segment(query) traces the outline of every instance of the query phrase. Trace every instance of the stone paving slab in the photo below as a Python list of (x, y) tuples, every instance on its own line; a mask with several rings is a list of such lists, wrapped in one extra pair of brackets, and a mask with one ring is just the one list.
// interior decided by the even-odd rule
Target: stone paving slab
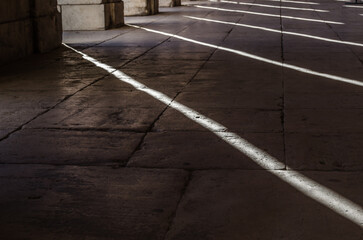
[(299, 109), (303, 108), (316, 109), (327, 109), (325, 108), (332, 109), (363, 109), (363, 94), (359, 92), (360, 93), (316, 93), (318, 92), (312, 93), (298, 93), (286, 92), (285, 95), (285, 101), (284, 101), (286, 109)]
[(70, 44), (74, 46), (83, 47), (92, 46), (96, 44), (102, 43), (102, 42), (118, 36), (118, 35), (127, 33), (127, 32), (135, 30), (133, 28), (129, 28), (125, 27), (116, 29), (112, 29), (105, 31), (67, 31), (63, 32), (63, 42)]
[(139, 133), (92, 131), (77, 131), (55, 130), (44, 130), (26, 129), (13, 134), (8, 138), (0, 142), (0, 163), (46, 164), (124, 164), (136, 148), (144, 134)]
[[(245, 92), (229, 90), (226, 91), (221, 89), (212, 89), (211, 91), (201, 92), (184, 92), (179, 95), (175, 100), (189, 107), (194, 108), (237, 108), (260, 109), (277, 110), (281, 109), (282, 104), (281, 93), (279, 92), (264, 92), (260, 93), (252, 92)], [(196, 98), (199, 101), (195, 101)]]
[(164, 59), (177, 60), (207, 60), (213, 50), (213, 49), (206, 47), (196, 45), (196, 44), (183, 41), (176, 41), (173, 39), (168, 41), (161, 45), (153, 49), (144, 56), (142, 57), (145, 59), (151, 59), (161, 61)]
[(139, 46), (148, 47), (152, 47), (165, 41), (168, 37), (156, 33), (152, 34), (152, 37), (150, 37), (150, 33), (147, 32), (142, 30), (135, 30), (137, 31), (132, 31), (132, 34), (125, 34), (112, 39), (98, 45), (98, 46), (103, 47), (119, 47), (117, 46), (125, 47), (129, 46), (130, 47), (141, 47)]
[[(9, 91), (18, 91), (22, 92), (27, 91), (31, 92), (34, 91), (47, 91), (58, 92), (62, 94), (68, 94), (76, 92), (79, 89), (106, 75), (105, 71), (96, 67), (91, 63), (82, 59), (81, 56), (77, 55), (73, 52), (64, 48), (49, 56), (49, 64), (40, 62), (40, 67), (32, 68), (25, 67), (25, 70), (20, 72), (16, 69), (11, 68), (5, 71), (0, 80), (0, 88), (2, 92)], [(37, 61), (34, 63), (25, 63), (28, 65), (33, 66), (37, 66)], [(19, 65), (23, 65), (21, 61)]]
[[(180, 74), (175, 74), (177, 75), (163, 77), (159, 77), (154, 81), (146, 81), (138, 79), (138, 81), (143, 83), (145, 85), (150, 88), (161, 92), (173, 98), (177, 93), (182, 91), (187, 83), (186, 75)], [(109, 91), (113, 92), (126, 91), (135, 91), (135, 88), (128, 84), (124, 83), (118, 79), (112, 76), (106, 78), (99, 81), (88, 88), (88, 90), (97, 92), (104, 92), (105, 95)], [(147, 95), (144, 99), (148, 99)]]
[[(217, 168), (224, 169), (231, 169), (235, 168), (244, 169), (262, 169), (250, 159), (234, 148), (226, 143), (211, 132), (166, 132), (158, 133), (152, 132), (147, 135), (140, 148), (133, 156), (130, 160), (128, 166), (133, 167), (168, 168), (201, 169), (213, 169)], [(281, 133), (248, 133), (246, 134), (238, 134), (243, 138), (283, 162), (284, 161), (283, 138)]]
[(5, 129), (0, 129), (0, 139), (3, 138), (10, 133), (15, 130), (15, 128), (11, 129), (12, 128), (3, 128)]
[[(267, 78), (264, 76), (256, 76), (252, 78), (246, 77), (240, 77), (240, 80), (227, 79), (222, 77), (219, 78), (210, 73), (203, 71), (203, 73), (198, 74), (194, 80), (186, 86), (182, 93), (190, 92), (201, 93), (211, 91), (217, 92), (218, 90), (223, 89), (226, 93), (228, 90), (232, 90), (241, 94), (250, 93), (258, 93), (261, 95), (266, 92), (272, 92), (276, 94), (282, 92), (282, 88), (281, 83), (278, 79), (271, 78)], [(207, 77), (210, 76), (210, 78)]]
[(363, 109), (289, 109), (285, 111), (285, 128), (286, 132), (295, 132), (324, 133), (363, 133), (363, 124), (362, 120), (363, 116)]
[(59, 108), (69, 109), (80, 108), (141, 108), (163, 108), (164, 104), (156, 100), (147, 94), (140, 91), (135, 90), (127, 91), (115, 91), (109, 92), (100, 91), (94, 88), (88, 88), (80, 92), (58, 105)]
[(64, 108), (57, 108), (39, 117), (26, 126), (28, 128), (61, 128), (65, 129), (102, 130), (119, 130), (135, 132), (145, 132), (159, 116), (163, 109), (164, 108), (150, 108), (130, 107), (126, 108), (118, 107), (107, 107), (105, 108), (74, 108), (70, 109)]
[(30, 92), (26, 91), (22, 92), (18, 91), (10, 91), (4, 92), (0, 91), (0, 109), (17, 109), (21, 108), (28, 109), (47, 109), (54, 106), (66, 97), (67, 95), (64, 94), (64, 92), (52, 91), (42, 91)]
[(363, 171), (363, 166), (362, 164), (363, 152), (362, 146), (363, 142), (363, 134), (357, 133), (347, 134), (345, 133), (337, 134), (293, 133), (287, 133), (285, 142), (287, 164), (291, 169), (306, 170), (318, 170), (329, 171), (333, 170), (342, 171)]
[(186, 180), (186, 172), (179, 170), (152, 170), (130, 169), (115, 169), (104, 167), (74, 167), (27, 165), (2, 165), (0, 172), (1, 180), (0, 197), (0, 217), (2, 238), (11, 240), (20, 239), (36, 239), (40, 240), (57, 239), (109, 239), (142, 240), (146, 239), (155, 240), (163, 239), (169, 225), (169, 221), (175, 209)]
[(355, 85), (337, 81), (332, 80), (298, 72), (290, 70), (284, 69), (284, 76), (285, 92), (292, 92), (307, 93), (311, 92), (318, 93), (355, 93), (353, 92), (362, 93), (363, 91), (363, 87)]
[[(225, 126), (231, 131), (240, 132), (250, 132), (263, 133), (282, 132), (281, 115), (280, 111), (257, 110), (253, 109), (232, 109), (228, 108), (224, 109), (206, 108), (201, 108), (199, 109), (194, 109), (200, 113)], [(172, 108), (165, 111), (165, 112), (156, 123), (153, 130), (158, 132), (159, 131), (209, 131), (186, 117)]]
[(113, 67), (118, 68), (127, 63), (131, 60), (141, 55), (149, 49), (150, 48), (144, 47), (100, 47), (96, 46), (94, 47), (88, 48), (82, 52), (92, 57), (101, 62), (109, 65)]
[[(193, 174), (192, 179), (178, 209), (172, 226), (165, 239), (172, 240), (182, 239), (237, 240), (244, 239), (248, 240), (293, 239), (307, 239), (338, 240), (345, 239), (357, 240), (362, 238), (363, 234), (362, 228), (344, 218), (299, 192), (270, 173), (265, 171), (198, 171)], [(362, 188), (357, 182), (363, 182), (363, 173), (340, 173), (304, 172), (305, 175), (350, 199), (362, 206)]]
[(31, 120), (38, 115), (44, 112), (45, 110), (46, 109), (32, 108), (28, 108), (22, 109), (20, 106), (17, 110), (17, 108), (9, 109), (1, 109), (0, 107), (0, 128), (17, 128)]

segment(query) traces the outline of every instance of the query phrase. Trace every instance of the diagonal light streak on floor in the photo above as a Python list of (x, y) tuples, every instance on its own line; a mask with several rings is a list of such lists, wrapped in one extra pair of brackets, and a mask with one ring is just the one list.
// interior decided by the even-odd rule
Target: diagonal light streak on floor
[(317, 5), (321, 5), (319, 3), (313, 2), (306, 2), (298, 1), (282, 0), (269, 0), (267, 1), (278, 2), (288, 3), (303, 4)]
[(353, 8), (362, 8), (363, 10), (363, 6), (355, 5), (344, 5), (344, 7)]
[(256, 163), (296, 189), (305, 195), (311, 198), (344, 217), (363, 228), (363, 208), (355, 203), (320, 184), (310, 179), (297, 171), (288, 170), (283, 171), (270, 169), (280, 169), (284, 167), (284, 164), (239, 136), (233, 132), (229, 132), (227, 128), (211, 119), (188, 107), (177, 102), (163, 93), (150, 88), (132, 78), (124, 73), (85, 54), (65, 44), (63, 45), (79, 54), (85, 59), (100, 68), (110, 73), (121, 81), (131, 85), (136, 89), (143, 92), (160, 101), (181, 113), (188, 118), (198, 124), (206, 128), (224, 141), (250, 158)]
[(217, 2), (233, 4), (241, 5), (254, 6), (270, 8), (284, 9), (295, 10), (306, 11), (327, 12), (331, 12), (327, 10), (314, 9), (308, 8), (286, 7), (287, 6), (278, 6), (262, 4), (252, 3), (238, 2), (234, 1), (220, 0), (208, 0), (211, 2)]
[(292, 16), (288, 16), (284, 15), (282, 16), (275, 14), (271, 14), (255, 12), (250, 11), (238, 10), (221, 8), (205, 6), (197, 5), (194, 6), (198, 8), (217, 10), (218, 11), (233, 12), (249, 14), (256, 15), (273, 17), (280, 18), (290, 19), (302, 21), (306, 21), (323, 23), (330, 24), (337, 24), (342, 25), (345, 23), (340, 22), (330, 21), (314, 19), (304, 18), (296, 17)]
[(363, 47), (363, 43), (359, 43), (346, 41), (332, 39), (328, 38), (320, 37), (312, 35), (285, 31), (278, 30), (269, 28), (256, 26), (252, 25), (238, 23), (223, 21), (205, 18), (202, 18), (190, 16), (183, 16), (185, 17), (197, 20), (212, 22), (217, 23), (232, 25), (244, 27), (254, 29), (277, 33), (281, 34), (282, 33), (284, 34), (296, 36), (308, 38), (335, 43), (349, 45)]
[(129, 24), (125, 24), (129, 26), (137, 28), (150, 32), (158, 34), (175, 38), (189, 42), (208, 47), (232, 53), (252, 59), (267, 63), (281, 67), (294, 70), (300, 72), (337, 81), (352, 84), (358, 86), (363, 87), (363, 82), (358, 81), (356, 80), (338, 76), (330, 74), (324, 73), (319, 72), (305, 68), (289, 64), (280, 62), (252, 54), (246, 52), (233, 49), (212, 44), (176, 35), (164, 32), (143, 27)]

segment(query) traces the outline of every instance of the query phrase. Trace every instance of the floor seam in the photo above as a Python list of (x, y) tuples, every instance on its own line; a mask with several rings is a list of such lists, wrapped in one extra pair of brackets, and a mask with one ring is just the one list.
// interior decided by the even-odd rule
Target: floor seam
[[(286, 118), (285, 109), (285, 82), (284, 69), (285, 68), (281, 67), (281, 75), (282, 73), (281, 80), (282, 93), (281, 100), (282, 100), (281, 107), (281, 122), (283, 142), (283, 159), (285, 167), (285, 170), (287, 170), (287, 166), (286, 147), (286, 140), (285, 121), (286, 121), (285, 116)], [(282, 9), (282, 0), (280, 0), (280, 27), (281, 36), (280, 40), (281, 56), (281, 61), (283, 65), (285, 63), (284, 52), (284, 42), (283, 25), (283, 21), (282, 14), (283, 16)]]
[[(152, 130), (154, 127), (156, 123), (162, 116), (169, 107), (180, 93), (181, 92), (177, 92), (172, 99), (172, 101), (167, 105), (164, 108), (160, 113), (154, 120), (150, 125), (143, 136), (141, 138), (139, 143), (134, 150), (130, 155), (126, 163), (126, 167), (128, 167), (130, 163), (131, 158), (135, 155), (136, 152), (140, 150), (143, 144), (145, 139), (150, 132), (152, 132)], [(196, 23), (196, 21), (192, 23), (181, 29), (181, 30), (174, 34), (175, 35), (179, 33), (184, 31)], [(156, 46), (154, 47), (156, 47), (171, 39), (173, 37), (171, 36), (164, 41)], [(204, 16), (208, 16), (212, 11), (210, 11)], [(197, 73), (199, 70), (198, 68)], [(196, 74), (193, 76), (194, 77)]]
[(191, 181), (193, 176), (193, 172), (192, 171), (188, 171), (188, 175), (187, 176), (183, 187), (181, 191), (180, 197), (176, 205), (175, 210), (169, 217), (169, 221), (168, 228), (166, 229), (164, 237), (161, 239), (166, 240), (167, 238), (167, 236), (170, 231), (174, 225), (176, 217), (179, 207), (183, 200)]

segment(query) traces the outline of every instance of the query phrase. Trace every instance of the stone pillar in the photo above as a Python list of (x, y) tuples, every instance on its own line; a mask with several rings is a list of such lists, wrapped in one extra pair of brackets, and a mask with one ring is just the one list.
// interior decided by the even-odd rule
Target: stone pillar
[(0, 0), (0, 64), (27, 56), (35, 52), (46, 52), (60, 46), (61, 42), (62, 32), (60, 19), (60, 15), (57, 10), (56, 5), (56, 0)]
[(49, 51), (61, 45), (62, 39), (62, 26), (61, 15), (57, 9), (57, 0), (31, 0), (31, 15), (33, 19), (34, 36), (35, 44), (34, 48), (36, 52), (44, 53)]
[(157, 14), (159, 11), (159, 0), (124, 0), (125, 8), (125, 16), (145, 15), (150, 15)]
[(122, 0), (57, 0), (61, 10), (63, 26), (63, 30), (104, 30), (121, 26), (124, 24), (124, 6)]
[(170, 7), (181, 6), (181, 0), (159, 0), (159, 6), (162, 7)]

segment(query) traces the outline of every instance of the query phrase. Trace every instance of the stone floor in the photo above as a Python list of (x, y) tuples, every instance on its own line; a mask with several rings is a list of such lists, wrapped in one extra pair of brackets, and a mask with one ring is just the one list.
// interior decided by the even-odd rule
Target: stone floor
[[(163, 8), (160, 15), (127, 18), (128, 27), (102, 32), (64, 32), (64, 42), (81, 52), (64, 47), (48, 54), (35, 56), (1, 67), (0, 94), (0, 223), (1, 239), (42, 239), (202, 240), (308, 240), (363, 240), (363, 124), (363, 8), (345, 7), (342, 1), (314, 0), (314, 4), (266, 0), (239, 1), (245, 5), (232, 2), (194, 2), (190, 5), (176, 8)], [(130, 79), (145, 86), (139, 88), (126, 82)], [(335, 207), (342, 204), (342, 212)], [(239, 144), (243, 139), (250, 144)], [(235, 137), (223, 137), (227, 133)], [(266, 164), (274, 160), (277, 164)], [(355, 207), (352, 212), (349, 203)]]

